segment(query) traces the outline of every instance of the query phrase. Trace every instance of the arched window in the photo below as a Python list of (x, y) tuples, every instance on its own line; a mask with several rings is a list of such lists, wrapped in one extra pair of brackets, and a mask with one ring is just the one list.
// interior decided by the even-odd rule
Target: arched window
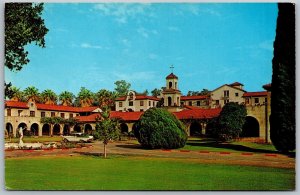
[(172, 82), (170, 80), (169, 85), (169, 89), (173, 88), (172, 87)]

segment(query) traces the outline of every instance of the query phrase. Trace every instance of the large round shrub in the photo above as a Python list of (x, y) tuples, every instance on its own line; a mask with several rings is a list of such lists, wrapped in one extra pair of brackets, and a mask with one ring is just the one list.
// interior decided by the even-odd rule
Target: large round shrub
[(143, 147), (148, 148), (167, 148), (165, 149), (178, 148), (183, 147), (185, 144), (187, 139), (187, 135), (185, 131), (182, 123), (172, 114), (166, 110), (162, 108), (151, 108), (146, 111), (141, 117), (139, 121), (135, 124), (134, 133), (139, 142)]

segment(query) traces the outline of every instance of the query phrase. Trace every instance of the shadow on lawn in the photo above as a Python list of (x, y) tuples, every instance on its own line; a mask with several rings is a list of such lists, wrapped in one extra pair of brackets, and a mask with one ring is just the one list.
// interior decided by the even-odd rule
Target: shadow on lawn
[(245, 152), (263, 153), (278, 154), (282, 154), (290, 157), (295, 158), (295, 152), (284, 153), (280, 153), (277, 151), (270, 150), (264, 149), (253, 148), (246, 146), (236, 144), (226, 143), (220, 143), (212, 139), (205, 139), (201, 140), (191, 140), (186, 143), (186, 145), (195, 146), (217, 148), (221, 148), (228, 149)]

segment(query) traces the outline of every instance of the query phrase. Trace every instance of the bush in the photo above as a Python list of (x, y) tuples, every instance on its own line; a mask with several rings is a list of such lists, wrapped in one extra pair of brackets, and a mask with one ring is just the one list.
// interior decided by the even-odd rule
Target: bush
[(172, 114), (166, 110), (161, 108), (151, 108), (146, 111), (141, 117), (139, 121), (135, 124), (134, 133), (140, 144), (145, 148), (152, 148), (150, 149), (159, 148), (163, 148), (170, 149), (183, 147), (185, 145), (187, 138), (187, 133), (185, 132), (183, 124)]
[(247, 113), (246, 109), (244, 105), (240, 105), (237, 103), (231, 102), (229, 103), (228, 103), (223, 107), (221, 112), (218, 118), (216, 127), (219, 128), (217, 132), (219, 141), (230, 141), (233, 139), (237, 138), (242, 131), (242, 128), (245, 122), (245, 120)]

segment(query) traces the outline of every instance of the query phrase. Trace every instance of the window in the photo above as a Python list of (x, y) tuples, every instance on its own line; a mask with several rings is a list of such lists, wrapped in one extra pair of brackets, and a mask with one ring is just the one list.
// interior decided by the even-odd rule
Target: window
[(55, 112), (51, 112), (51, 117), (55, 117)]
[(267, 98), (265, 98), (265, 103), (267, 103)]
[(81, 116), (78, 114), (76, 114), (76, 116)]
[(45, 112), (41, 112), (41, 117), (45, 117)]
[(143, 112), (143, 109), (140, 109), (141, 112)]
[(155, 107), (155, 102), (153, 100), (153, 107)]
[(216, 100), (216, 105), (219, 105), (219, 100)]
[(229, 97), (229, 90), (224, 90), (224, 97)]
[(197, 106), (200, 106), (201, 104), (201, 102), (199, 101), (197, 101)]
[(177, 89), (177, 82), (175, 82), (175, 89)]
[(247, 98), (245, 100), (245, 104), (249, 104), (250, 101), (249, 100), (251, 99)]
[(189, 101), (189, 106), (192, 106), (192, 101)]
[(35, 117), (35, 111), (30, 111), (30, 117)]
[(61, 118), (65, 118), (65, 113), (60, 113)]
[(144, 101), (140, 101), (140, 106), (144, 106)]
[[(149, 106), (151, 106), (151, 101), (149, 101)], [(153, 106), (154, 106), (154, 105), (153, 104)]]
[(229, 100), (227, 98), (225, 101), (224, 99), (224, 104), (229, 103)]
[(235, 93), (235, 96), (238, 97), (240, 95), (237, 93)]
[(11, 116), (11, 109), (7, 109), (7, 116)]
[(18, 116), (21, 116), (22, 110), (18, 110)]
[(129, 101), (129, 106), (133, 106), (133, 101)]
[(259, 98), (255, 98), (255, 100), (254, 98), (255, 104), (259, 103)]
[(122, 107), (123, 106), (121, 101), (120, 103), (119, 101), (119, 107)]
[(173, 88), (172, 87), (172, 82), (169, 82), (169, 89)]
[(73, 118), (73, 114), (71, 112), (69, 116), (71, 117), (69, 118)]
[(133, 95), (132, 91), (129, 95), (129, 100), (132, 100), (133, 99)]

